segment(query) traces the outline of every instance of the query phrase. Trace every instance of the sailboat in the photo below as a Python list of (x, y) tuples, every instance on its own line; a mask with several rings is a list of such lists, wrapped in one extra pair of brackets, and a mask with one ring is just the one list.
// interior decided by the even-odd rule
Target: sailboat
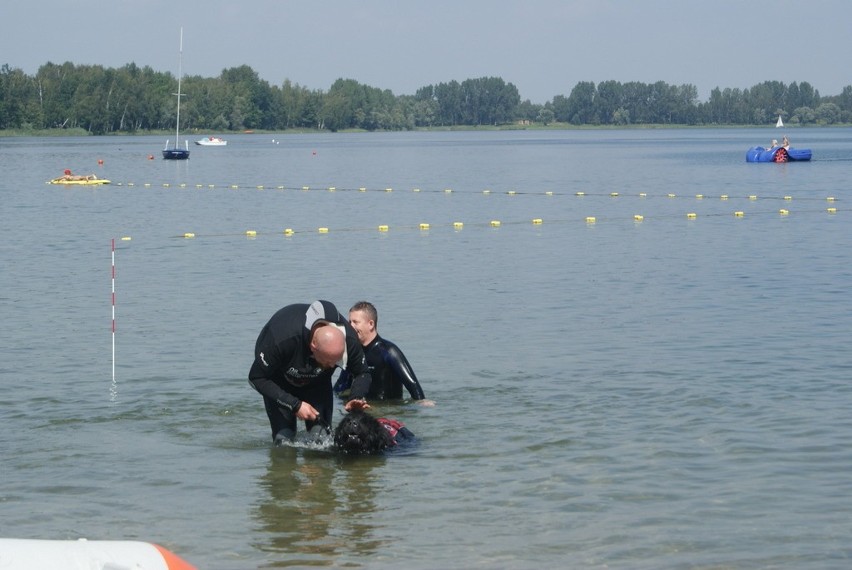
[(780, 114), (778, 118), (778, 119), (775, 126), (777, 127), (775, 128), (780, 128), (784, 126), (781, 116)]
[(185, 140), (185, 149), (179, 148), (180, 107), (182, 71), (182, 42), (183, 30), (181, 27), (180, 34), (179, 63), (178, 80), (177, 103), (177, 113), (176, 124), (175, 145), (171, 148), (168, 147), (169, 141), (166, 141), (166, 146), (162, 152), (164, 159), (177, 160), (185, 160), (189, 158), (190, 153), (188, 145), (188, 140)]

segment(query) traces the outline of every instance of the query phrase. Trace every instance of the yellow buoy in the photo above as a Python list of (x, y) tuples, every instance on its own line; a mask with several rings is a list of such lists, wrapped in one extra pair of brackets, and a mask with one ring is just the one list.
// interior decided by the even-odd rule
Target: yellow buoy
[(386, 232), (389, 230), (389, 226), (387, 225), (379, 225), (378, 227), (378, 231), (382, 232)]
[(429, 230), (430, 228), (430, 224), (428, 223), (420, 223), (419, 225), (419, 229), (422, 230)]
[(551, 191), (547, 191), (546, 190), (545, 195), (549, 196), (553, 196), (555, 194)]
[(784, 216), (789, 215), (789, 210), (785, 209), (780, 209), (779, 212), (780, 215)]
[(328, 233), (329, 231), (330, 230), (326, 227), (322, 227), (318, 228), (318, 230), (319, 233)]
[(462, 229), (464, 224), (461, 222), (454, 222), (453, 225), (454, 229)]
[(532, 220), (532, 224), (537, 225), (541, 225), (543, 222), (544, 221), (540, 218), (535, 218)]
[(586, 223), (590, 224), (594, 224), (596, 222), (596, 218), (592, 216), (589, 216), (585, 218)]
[(748, 198), (749, 200), (754, 201), (758, 199), (757, 195), (749, 195)]
[(303, 186), (302, 189), (303, 191), (307, 191), (309, 190), (309, 186)]
[(193, 238), (195, 237), (195, 233), (191, 233), (187, 232), (189, 233), (184, 233), (183, 236), (185, 238)]
[(291, 236), (294, 234), (294, 230), (290, 228), (286, 228), (283, 232), (285, 236)]
[(393, 190), (393, 189), (389, 187), (385, 189), (385, 192), (392, 192)]
[(787, 201), (791, 201), (793, 199), (792, 196), (791, 196), (787, 195), (789, 196), (784, 196), (784, 200)]
[(508, 193), (506, 194), (511, 195), (516, 195), (516, 191), (512, 190), (506, 192)]
[(670, 198), (675, 198), (676, 196), (677, 195), (673, 193), (669, 193), (666, 195)]
[(415, 192), (419, 192), (422, 190), (419, 188), (415, 188), (411, 191)]
[(328, 191), (332, 192), (336, 191), (336, 187), (332, 186), (328, 188)]
[(485, 189), (481, 192), (485, 195), (489, 195), (491, 194), (491, 190), (489, 189)]
[(704, 198), (704, 195), (702, 194), (696, 194), (696, 199), (700, 200)]
[(744, 212), (742, 211), (735, 211), (734, 214), (735, 217), (744, 217)]
[(577, 196), (585, 196), (585, 192), (581, 191), (578, 191), (574, 194)]
[(122, 238), (121, 236), (121, 241), (131, 241), (132, 238), (129, 236), (123, 236)]
[(498, 220), (492, 220), (490, 223), (491, 227), (499, 227), (501, 226), (501, 222)]
[(453, 190), (449, 188), (445, 188), (444, 191), (446, 193), (452, 193), (453, 191)]
[(720, 196), (720, 199), (724, 201), (729, 199), (729, 196), (725, 194), (724, 194)]
[(687, 218), (690, 219), (695, 219), (697, 218), (697, 214), (693, 212), (689, 213), (687, 213)]
[(251, 237), (256, 237), (257, 233), (255, 230), (247, 230), (245, 233), (246, 236)]
[(645, 198), (646, 196), (647, 198), (647, 193), (643, 192), (641, 192), (640, 194), (639, 192), (639, 197)]
[(834, 202), (835, 201), (835, 197), (831, 196), (827, 197), (826, 200), (830, 202)]
[(617, 192), (611, 192), (610, 195), (610, 197), (618, 197), (619, 195), (619, 193)]
[(829, 207), (828, 209), (827, 207), (827, 212), (830, 214), (836, 214), (837, 210), (835, 207)]
[(360, 187), (359, 190), (359, 192), (365, 192), (367, 191), (366, 187)]
[(635, 214), (633, 217), (634, 221), (636, 221), (640, 222), (644, 220), (644, 216), (639, 214)]

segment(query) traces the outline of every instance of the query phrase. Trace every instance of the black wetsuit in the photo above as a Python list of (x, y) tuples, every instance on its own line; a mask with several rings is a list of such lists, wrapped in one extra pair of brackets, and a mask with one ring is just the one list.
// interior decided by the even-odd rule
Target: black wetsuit
[[(401, 399), (403, 385), (413, 399), (420, 400), (426, 397), (408, 361), (397, 345), (377, 335), (364, 349), (372, 381), (367, 395), (368, 399), (382, 400), (387, 399)], [(352, 376), (344, 371), (335, 385), (335, 392), (344, 393), (351, 383)]]
[(366, 394), (371, 381), (363, 350), (355, 332), (333, 304), (327, 301), (317, 301), (312, 304), (295, 304), (284, 307), (274, 314), (261, 331), (256, 342), (255, 357), (249, 373), (249, 383), (262, 395), (274, 438), (281, 433), (284, 437), (292, 438), (296, 430), (296, 414), (303, 399), (319, 412), (319, 421), (306, 421), (308, 431), (317, 423), (326, 427), (331, 426), (333, 411), (333, 394), (331, 380), (334, 368), (324, 369), (314, 360), (310, 347), (312, 328), (319, 320), (344, 328), (346, 336), (345, 369), (353, 379), (350, 398), (363, 398)]

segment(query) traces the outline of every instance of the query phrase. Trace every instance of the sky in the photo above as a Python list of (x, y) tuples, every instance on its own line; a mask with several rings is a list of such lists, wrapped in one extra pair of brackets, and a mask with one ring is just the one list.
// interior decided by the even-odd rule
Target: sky
[(749, 88), (764, 81), (808, 82), (823, 95), (837, 95), (852, 82), (849, 54), (852, 49), (852, 0), (715, 0), (711, 2), (692, 0), (26, 0), (4, 0), (0, 12), (0, 62), (33, 76), (44, 63), (96, 64), (117, 69), (130, 63), (177, 75), (180, 31), (183, 27), (183, 75), (218, 77), (224, 69), (247, 65), (272, 86), (288, 81), (312, 90), (327, 91), (339, 77), (402, 95), (412, 95), (423, 86), (484, 77), (499, 77), (518, 88), (521, 98), (541, 105), (557, 95), (567, 96), (579, 81), (614, 81), (695, 85), (700, 101), (708, 100), (712, 88)]

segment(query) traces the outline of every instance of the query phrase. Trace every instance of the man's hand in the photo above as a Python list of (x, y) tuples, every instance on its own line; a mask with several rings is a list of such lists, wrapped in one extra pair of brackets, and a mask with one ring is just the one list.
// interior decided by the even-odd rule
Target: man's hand
[(302, 401), (296, 414), (297, 418), (311, 421), (316, 420), (319, 416), (318, 411), (312, 406), (308, 402)]
[(344, 409), (348, 412), (354, 411), (358, 411), (370, 409), (370, 406), (365, 399), (351, 399), (344, 405)]

